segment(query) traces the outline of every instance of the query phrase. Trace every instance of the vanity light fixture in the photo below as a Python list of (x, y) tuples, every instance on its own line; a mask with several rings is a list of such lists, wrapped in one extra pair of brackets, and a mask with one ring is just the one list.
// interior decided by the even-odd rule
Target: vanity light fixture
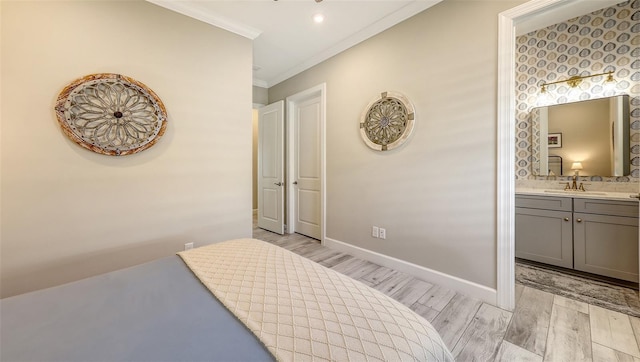
[(545, 87), (542, 87), (540, 92), (537, 97), (536, 104), (537, 107), (549, 106), (553, 103), (552, 100), (553, 100), (551, 96), (547, 91)]
[(555, 84), (563, 83), (567, 83), (571, 88), (577, 88), (581, 84), (583, 79), (586, 79), (604, 75), (608, 75), (603, 82), (605, 86), (611, 85), (609, 84), (615, 85), (615, 80), (613, 76), (613, 70), (608, 72), (595, 74), (591, 75), (583, 76), (573, 76), (567, 79), (553, 82), (546, 83), (546, 82), (541, 85), (540, 92), (543, 94), (547, 92), (547, 86)]

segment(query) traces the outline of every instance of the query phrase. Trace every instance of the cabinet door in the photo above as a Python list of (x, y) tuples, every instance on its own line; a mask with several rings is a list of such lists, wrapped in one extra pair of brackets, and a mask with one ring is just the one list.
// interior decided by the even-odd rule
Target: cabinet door
[(558, 211), (520, 208), (516, 208), (515, 219), (515, 257), (573, 269), (572, 224), (572, 213), (569, 211)]
[(638, 282), (638, 219), (634, 217), (626, 217), (579, 213), (574, 213), (574, 239), (575, 269), (634, 282)]

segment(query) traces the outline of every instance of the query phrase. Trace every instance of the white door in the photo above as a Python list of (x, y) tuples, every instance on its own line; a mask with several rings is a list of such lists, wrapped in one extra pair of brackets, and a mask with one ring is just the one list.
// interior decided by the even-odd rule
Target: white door
[(258, 116), (259, 121), (258, 154), (258, 227), (280, 234), (284, 233), (284, 139), (284, 101), (280, 101), (258, 109)]
[(296, 103), (294, 109), (293, 127), (294, 145), (294, 174), (292, 178), (295, 208), (294, 213), (295, 232), (317, 239), (321, 239), (321, 127), (321, 99), (319, 95), (315, 97)]

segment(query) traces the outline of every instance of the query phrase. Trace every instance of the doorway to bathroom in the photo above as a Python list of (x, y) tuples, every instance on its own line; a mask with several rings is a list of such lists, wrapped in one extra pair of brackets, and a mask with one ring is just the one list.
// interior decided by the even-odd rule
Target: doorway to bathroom
[[(528, 89), (529, 85), (520, 83), (528, 81), (532, 74), (520, 71), (514, 62), (519, 61), (516, 51), (523, 44), (516, 41), (515, 49), (511, 38), (559, 23), (568, 22), (567, 29), (574, 25), (587, 24), (592, 26), (591, 35), (601, 20), (596, 18), (610, 16), (611, 10), (602, 15), (592, 14), (599, 9), (576, 8), (571, 10), (570, 5), (589, 4), (585, 1), (564, 2), (532, 1), (501, 15), (501, 66), (499, 94), (499, 135), (498, 226), (498, 303), (503, 306), (513, 306), (515, 293), (515, 275), (523, 264), (515, 262), (515, 197), (515, 184), (512, 178), (523, 168), (532, 167), (526, 162), (515, 161), (521, 157), (520, 133), (527, 133), (531, 130), (518, 128), (523, 125), (512, 121), (517, 118), (517, 111), (528, 106), (522, 103), (528, 96), (519, 94), (517, 87), (522, 86)], [(554, 52), (562, 54), (559, 50), (558, 43), (562, 43), (559, 38), (562, 34), (552, 29), (546, 31), (546, 35), (552, 34), (552, 39), (546, 39), (541, 43), (533, 40), (523, 43), (529, 46), (530, 54), (543, 54), (544, 62), (551, 63), (546, 57), (550, 52), (546, 47), (552, 42), (556, 43)], [(559, 70), (561, 64), (555, 62), (552, 66), (558, 78), (565, 79), (572, 71), (570, 66)], [(586, 55), (574, 54), (577, 60), (572, 66), (579, 68), (587, 65), (578, 58)], [(572, 35), (566, 35), (564, 51), (569, 55), (570, 42), (580, 40), (568, 40)], [(589, 22), (584, 23), (583, 17), (576, 18), (576, 15), (588, 14), (591, 22), (595, 19), (596, 27)], [(613, 6), (620, 1), (598, 2), (600, 8)], [(538, 21), (538, 26), (523, 30), (533, 18)], [(545, 69), (534, 71), (533, 75), (544, 76), (551, 70)], [(536, 50), (530, 49), (540, 44), (546, 48)], [(575, 35), (579, 35), (580, 26), (576, 26)], [(562, 19), (556, 16), (564, 11)], [(539, 64), (535, 60), (527, 64)], [(504, 30), (508, 25), (515, 28)], [(556, 273), (563, 270), (551, 270)], [(616, 12), (618, 15), (625, 12)], [(509, 48), (511, 53), (505, 50)], [(543, 71), (545, 75), (539, 75)], [(525, 174), (524, 179), (529, 178)], [(564, 19), (574, 19), (569, 21)]]

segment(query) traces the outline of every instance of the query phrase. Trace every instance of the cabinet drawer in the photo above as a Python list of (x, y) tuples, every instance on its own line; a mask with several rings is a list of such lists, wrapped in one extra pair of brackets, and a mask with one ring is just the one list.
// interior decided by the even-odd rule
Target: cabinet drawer
[(607, 215), (615, 216), (638, 217), (638, 210), (639, 206), (637, 201), (624, 201), (610, 200), (588, 199), (584, 199), (574, 198), (574, 212), (579, 213), (583, 213)]
[(534, 195), (516, 195), (515, 200), (515, 207), (528, 208), (549, 210), (566, 211), (572, 211), (572, 198), (564, 197), (538, 196)]

